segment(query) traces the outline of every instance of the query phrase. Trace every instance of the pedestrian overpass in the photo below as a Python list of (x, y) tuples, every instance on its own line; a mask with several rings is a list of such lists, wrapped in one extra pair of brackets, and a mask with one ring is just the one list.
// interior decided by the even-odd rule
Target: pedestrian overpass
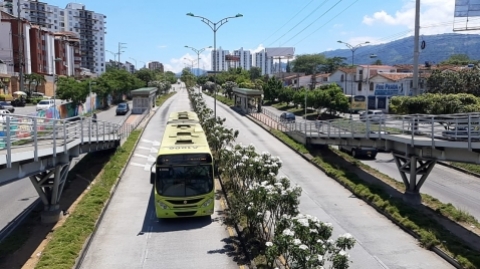
[(372, 147), (392, 153), (406, 188), (404, 197), (406, 201), (413, 203), (421, 203), (420, 188), (427, 178), (437, 161), (447, 161), (480, 164), (480, 113), (441, 115), (425, 115), (421, 114), (409, 115), (387, 115), (383, 118), (370, 121), (367, 117), (366, 121), (343, 119), (338, 119), (326, 121), (305, 121), (292, 123), (283, 121), (276, 115), (263, 109), (261, 113), (252, 113), (251, 116), (271, 127), (276, 128), (286, 133), (295, 140), (306, 145), (345, 145), (361, 147)]
[(41, 221), (48, 222), (57, 222), (61, 213), (59, 203), (72, 159), (84, 153), (106, 150), (116, 148), (120, 143), (121, 139), (125, 138), (131, 130), (130, 126), (115, 124), (98, 120), (94, 122), (88, 117), (76, 117), (67, 119), (55, 119), (10, 114), (0, 116), (0, 187), (11, 182), (24, 178), (29, 177), (45, 206)]

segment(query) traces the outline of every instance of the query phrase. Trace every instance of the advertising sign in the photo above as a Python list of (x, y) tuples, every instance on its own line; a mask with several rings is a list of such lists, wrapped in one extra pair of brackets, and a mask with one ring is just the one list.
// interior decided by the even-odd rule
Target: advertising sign
[(240, 57), (239, 56), (231, 55), (225, 55), (225, 61), (240, 61)]
[(376, 85), (375, 83), (375, 88), (374, 95), (381, 96), (390, 96), (401, 95), (405, 95), (402, 83), (377, 83)]
[(480, 17), (480, 0), (455, 0), (454, 23), (454, 31), (476, 30), (480, 28), (480, 22), (477, 20), (469, 20), (470, 17)]

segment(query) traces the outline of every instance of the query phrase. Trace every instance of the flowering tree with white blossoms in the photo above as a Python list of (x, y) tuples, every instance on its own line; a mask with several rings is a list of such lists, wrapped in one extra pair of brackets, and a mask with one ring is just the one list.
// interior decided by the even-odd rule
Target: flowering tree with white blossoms
[(355, 240), (350, 234), (346, 234), (339, 237), (334, 242), (331, 238), (333, 230), (333, 226), (329, 223), (322, 222), (315, 217), (300, 214), (295, 217), (284, 216), (277, 225), (274, 240), (266, 243), (267, 248), (266, 253), (267, 258), (272, 266), (275, 259), (281, 255), (285, 258), (286, 266), (292, 269), (323, 268), (323, 266), (328, 264), (330, 268), (341, 269), (350, 268), (349, 256), (346, 251), (354, 247)]
[(349, 268), (350, 261), (346, 250), (353, 248), (355, 241), (351, 235), (347, 234), (339, 237), (335, 241), (331, 239), (333, 228), (331, 224), (322, 222), (312, 216), (299, 214), (298, 209), (301, 188), (297, 186), (292, 187), (289, 178), (278, 178), (278, 173), (282, 163), (278, 157), (274, 157), (266, 152), (259, 154), (253, 145), (246, 146), (233, 144), (239, 132), (223, 127), (225, 119), (213, 118), (213, 111), (206, 106), (201, 95), (190, 92), (190, 97), (194, 111), (198, 114), (201, 124), (205, 131), (219, 171), (224, 179), (228, 179), (226, 186), (230, 193), (229, 197), (231, 202), (228, 214), (229, 220), (238, 223), (242, 220), (246, 221), (245, 232), (265, 247), (264, 252), (270, 268), (274, 268), (274, 261), (281, 256), (285, 257), (286, 266), (290, 269), (325, 268), (322, 266), (328, 266), (335, 269), (344, 269)]
[(281, 165), (281, 160), (277, 157), (273, 157), (268, 153), (257, 154), (253, 145), (247, 146), (237, 145), (233, 148), (227, 148), (222, 152), (221, 159), (222, 175), (229, 179), (229, 190), (233, 191), (232, 199), (236, 202), (232, 202), (230, 210), (231, 216), (231, 220), (238, 223), (242, 217), (246, 217), (246, 222), (247, 226), (245, 231), (252, 236), (259, 238), (261, 242), (266, 242), (272, 238), (276, 224), (284, 214), (290, 215), (294, 215), (298, 214), (299, 199), (301, 192), (301, 188), (297, 187), (290, 187), (290, 181), (286, 178), (277, 178), (278, 172)]

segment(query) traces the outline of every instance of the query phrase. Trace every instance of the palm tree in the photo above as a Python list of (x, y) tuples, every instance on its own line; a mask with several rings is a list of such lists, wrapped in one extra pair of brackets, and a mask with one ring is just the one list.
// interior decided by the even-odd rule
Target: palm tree
[(36, 92), (38, 92), (38, 86), (43, 83), (46, 83), (46, 79), (45, 79), (44, 75), (39, 74), (35, 73), (33, 73), (31, 79), (36, 82), (35, 91)]
[(27, 90), (26, 92), (28, 97), (32, 96), (31, 95), (31, 84), (33, 81), (33, 74), (25, 74), (24, 77), (24, 82), (28, 85)]

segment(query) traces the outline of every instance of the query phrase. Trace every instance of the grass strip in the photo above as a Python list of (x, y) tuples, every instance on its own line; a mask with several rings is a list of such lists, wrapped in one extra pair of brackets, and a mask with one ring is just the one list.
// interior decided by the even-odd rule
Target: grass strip
[(168, 99), (175, 94), (177, 93), (175, 92), (171, 92), (163, 95), (159, 95), (156, 100), (156, 106), (160, 106)]
[[(135, 130), (129, 136), (123, 145), (117, 148), (114, 154), (104, 168), (104, 172), (91, 187), (89, 191), (78, 204), (75, 210), (66, 220), (64, 224), (53, 232), (51, 239), (43, 251), (38, 263), (35, 268), (40, 269), (44, 268), (49, 269), (72, 268), (87, 239), (93, 232), (102, 211), (111, 194), (110, 192), (112, 188), (118, 180), (120, 173), (127, 163), (129, 157), (142, 133), (141, 130)], [(177, 92), (171, 92), (167, 94), (159, 96), (156, 101), (156, 106), (161, 106), (165, 101)]]
[[(7, 237), (0, 244), (0, 262), (7, 256), (12, 253), (16, 251), (25, 244), (30, 237), (33, 227), (38, 224), (40, 216), (40, 211), (33, 210), (32, 214), (35, 214), (35, 217), (28, 217), (23, 224), (16, 229)], [(87, 154), (72, 168), (67, 176), (67, 186), (64, 188), (68, 188), (68, 183), (75, 179), (76, 175), (80, 172), (85, 170), (90, 166), (92, 161), (95, 161), (95, 157), (94, 154)]]
[(104, 172), (91, 187), (89, 191), (79, 203), (74, 211), (66, 220), (64, 224), (53, 232), (50, 241), (45, 248), (36, 267), (37, 268), (59, 269), (62, 268), (72, 268), (78, 255), (82, 249), (85, 242), (92, 233), (102, 210), (106, 202), (109, 198), (111, 189), (117, 181), (121, 171), (128, 161), (129, 156), (141, 134), (141, 130), (135, 130), (130, 135), (124, 144), (118, 148), (104, 168)]
[[(453, 257), (466, 269), (473, 269), (480, 268), (480, 256), (473, 250), (467, 246), (458, 238), (452, 234), (440, 224), (421, 211), (405, 204), (401, 199), (395, 198), (391, 198), (384, 188), (378, 185), (367, 183), (357, 175), (347, 171), (337, 163), (329, 158), (324, 158), (317, 155), (311, 160), (330, 177), (336, 180), (346, 187), (358, 197), (368, 202), (373, 205), (384, 214), (390, 217), (399, 225), (413, 232), (419, 237), (420, 245), (426, 249), (430, 249), (435, 246), (441, 249)], [(271, 129), (271, 133), (276, 137), (288, 145), (302, 153), (309, 153), (313, 155), (304, 145), (297, 142), (281, 131)]]
[(451, 162), (449, 164), (457, 168), (459, 168), (466, 171), (471, 173), (474, 175), (480, 175), (480, 165), (476, 164), (463, 163)]

